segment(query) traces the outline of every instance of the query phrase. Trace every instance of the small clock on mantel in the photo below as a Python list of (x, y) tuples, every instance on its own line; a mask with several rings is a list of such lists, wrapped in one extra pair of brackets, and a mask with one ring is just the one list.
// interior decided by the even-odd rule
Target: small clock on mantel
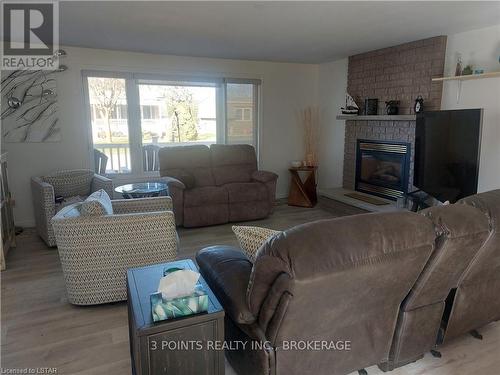
[(419, 95), (415, 100), (414, 108), (414, 112), (416, 113), (420, 113), (423, 112), (423, 101), (424, 101), (421, 95)]

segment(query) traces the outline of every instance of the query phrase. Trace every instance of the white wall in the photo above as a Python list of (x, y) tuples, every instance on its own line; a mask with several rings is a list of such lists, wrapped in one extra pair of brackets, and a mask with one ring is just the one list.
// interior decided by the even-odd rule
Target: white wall
[(2, 143), (2, 152), (8, 152), (10, 182), (16, 201), (15, 213), (16, 225), (32, 226), (34, 222), (30, 186), (30, 177), (42, 175), (57, 170), (75, 168), (92, 168), (89, 152), (88, 125), (85, 120), (85, 114), (81, 70), (131, 71), (150, 73), (171, 73), (259, 78), (263, 79), (262, 92), (262, 114), (260, 154), (260, 167), (279, 174), (277, 193), (278, 197), (285, 197), (288, 191), (289, 177), (287, 169), (290, 161), (303, 159), (302, 131), (298, 124), (297, 111), (306, 106), (317, 104), (318, 84), (318, 66), (309, 64), (296, 64), (244, 61), (159, 55), (67, 47), (61, 47), (69, 53), (64, 62), (70, 69), (57, 75), (58, 95), (62, 133), (62, 143)]
[(336, 61), (319, 65), (319, 95), (320, 117), (321, 131), (320, 158), (318, 174), (318, 188), (342, 187), (345, 132), (345, 121), (335, 119), (340, 111), (340, 107), (345, 105), (345, 95), (347, 87), (347, 78), (348, 58)]
[[(500, 188), (500, 77), (463, 81), (458, 104), (457, 101), (458, 81), (444, 82), (441, 109), (484, 108), (481, 149), (479, 180), (479, 192)], [(454, 75), (456, 64), (456, 53), (461, 52), (464, 65), (471, 64), (475, 67), (490, 71), (500, 71), (500, 64), (498, 60), (500, 55), (500, 25), (447, 36), (448, 38), (445, 65), (445, 75)]]

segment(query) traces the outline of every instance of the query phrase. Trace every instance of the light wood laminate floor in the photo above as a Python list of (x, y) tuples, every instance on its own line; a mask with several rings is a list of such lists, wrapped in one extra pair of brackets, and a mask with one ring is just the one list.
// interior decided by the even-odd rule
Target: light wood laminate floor
[[(88, 374), (127, 375), (131, 373), (130, 367), (126, 303), (120, 303), (86, 307), (71, 306), (66, 299), (63, 277), (56, 249), (47, 248), (32, 230), (28, 229), (17, 238), (19, 245), (8, 254), (6, 271), (1, 272), (1, 350), (0, 365), (3, 369), (47, 367), (58, 369), (58, 374)], [(422, 360), (391, 372), (394, 375), (421, 375), (425, 374), (440, 375), (500, 374), (500, 323), (494, 323), (480, 330), (485, 339), (481, 342), (467, 335), (441, 348), (442, 358), (437, 360), (428, 354)], [(314, 209), (295, 208), (280, 204), (271, 218), (244, 224), (261, 226), (277, 229), (284, 229), (298, 224), (315, 220), (358, 213), (357, 209), (329, 201), (324, 201)], [(195, 229), (180, 229), (180, 258), (191, 257), (200, 248), (217, 244), (237, 244), (231, 229), (231, 224), (219, 226)], [(376, 367), (367, 368), (369, 375), (383, 373)], [(226, 374), (233, 375), (233, 370), (226, 365)]]

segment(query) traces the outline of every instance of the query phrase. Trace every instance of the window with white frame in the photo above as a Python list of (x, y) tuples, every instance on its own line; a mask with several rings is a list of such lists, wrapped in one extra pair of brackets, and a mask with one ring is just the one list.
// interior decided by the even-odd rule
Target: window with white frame
[(210, 144), (217, 143), (258, 145), (258, 109), (260, 80), (219, 78), (198, 78), (158, 77), (150, 75), (127, 73), (84, 72), (84, 81), (91, 131), (92, 149), (101, 151), (107, 156), (106, 173), (131, 173), (139, 175), (145, 172), (143, 158), (147, 157), (147, 152), (156, 152), (161, 147), (190, 144)]
[(231, 144), (247, 143), (256, 145), (257, 140), (256, 124), (258, 105), (258, 94), (259, 86), (251, 82), (246, 82), (243, 80), (227, 80), (225, 87), (226, 119), (226, 143)]

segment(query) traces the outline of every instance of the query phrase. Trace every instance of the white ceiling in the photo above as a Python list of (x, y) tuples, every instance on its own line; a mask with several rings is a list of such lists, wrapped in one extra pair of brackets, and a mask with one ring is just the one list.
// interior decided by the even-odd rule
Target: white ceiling
[(97, 48), (180, 55), (240, 59), (317, 63), (330, 61), (358, 53), (433, 36), (444, 35), (500, 24), (500, 2), (306, 2), (198, 2), (102, 1), (98, 2), (78, 1), (60, 1), (60, 44)]

